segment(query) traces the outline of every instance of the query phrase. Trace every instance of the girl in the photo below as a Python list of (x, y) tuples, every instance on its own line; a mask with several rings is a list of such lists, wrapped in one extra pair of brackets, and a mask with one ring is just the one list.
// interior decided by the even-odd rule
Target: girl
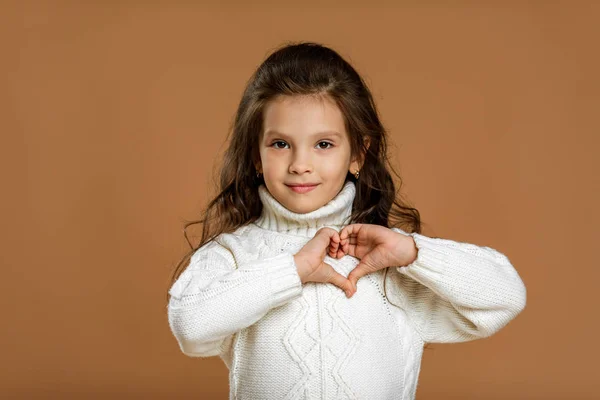
[(387, 162), (385, 130), (380, 121), (370, 91), (355, 70), (337, 52), (316, 43), (296, 43), (278, 49), (260, 65), (245, 89), (236, 115), (231, 142), (225, 156), (219, 195), (209, 203), (203, 219), (202, 240), (177, 266), (169, 293), (168, 322), (183, 354), (194, 357), (219, 356), (230, 370), (229, 399), (414, 399), (424, 343), (461, 342), (488, 337), (501, 329), (524, 309), (527, 289), (506, 256), (491, 248), (421, 235), (419, 212), (396, 199), (396, 191)]

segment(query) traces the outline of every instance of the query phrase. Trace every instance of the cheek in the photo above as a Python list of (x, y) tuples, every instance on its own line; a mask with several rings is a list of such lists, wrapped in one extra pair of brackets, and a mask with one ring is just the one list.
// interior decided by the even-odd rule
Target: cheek
[(286, 170), (285, 164), (285, 160), (280, 157), (275, 157), (271, 155), (266, 154), (264, 158), (262, 158), (263, 171), (269, 175), (276, 175), (280, 174)]
[(347, 169), (347, 164), (344, 158), (340, 157), (330, 157), (321, 159), (321, 164), (320, 168), (324, 173), (333, 174), (337, 174), (339, 170), (343, 169)]

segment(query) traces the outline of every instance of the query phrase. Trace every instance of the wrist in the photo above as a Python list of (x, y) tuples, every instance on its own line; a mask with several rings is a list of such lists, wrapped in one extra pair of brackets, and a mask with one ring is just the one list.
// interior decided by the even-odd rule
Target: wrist
[(294, 257), (294, 261), (297, 268), (298, 275), (299, 275), (302, 283), (305, 283), (305, 279), (312, 273), (312, 270), (309, 265), (302, 257), (297, 254), (292, 257)]
[(418, 249), (415, 242), (413, 236), (405, 235), (398, 233), (401, 237), (399, 239), (399, 245), (395, 246), (396, 252), (396, 265), (403, 267), (412, 264), (416, 259), (418, 255)]

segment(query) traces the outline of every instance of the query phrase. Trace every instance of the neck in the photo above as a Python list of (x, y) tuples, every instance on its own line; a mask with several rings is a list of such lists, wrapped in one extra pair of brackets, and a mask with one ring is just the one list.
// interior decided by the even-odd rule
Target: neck
[(355, 185), (352, 181), (347, 181), (337, 195), (325, 205), (313, 211), (306, 213), (296, 213), (287, 209), (272, 196), (264, 184), (259, 185), (258, 192), (263, 206), (261, 216), (253, 223), (264, 229), (300, 236), (313, 237), (318, 230), (324, 227), (330, 227), (338, 231), (349, 222), (356, 190)]

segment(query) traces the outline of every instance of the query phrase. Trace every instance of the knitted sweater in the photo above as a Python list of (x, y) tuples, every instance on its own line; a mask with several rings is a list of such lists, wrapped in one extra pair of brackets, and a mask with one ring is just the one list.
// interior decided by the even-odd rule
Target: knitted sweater
[[(183, 353), (192, 357), (220, 356), (229, 370), (229, 399), (287, 399), (415, 399), (424, 342), (462, 342), (487, 337), (498, 331), (521, 312), (526, 303), (526, 287), (506, 256), (491, 248), (391, 229), (402, 234), (412, 236), (418, 249), (417, 258), (407, 266), (389, 268), (386, 280), (387, 299), (383, 290), (383, 269), (364, 276), (357, 281), (357, 292), (349, 299), (340, 288), (328, 283), (301, 282), (293, 256), (325, 225), (339, 231), (348, 223), (355, 194), (354, 182), (348, 181), (334, 199), (317, 210), (302, 215), (289, 211), (270, 194), (263, 184), (258, 188), (263, 207), (260, 218), (229, 234), (222, 234), (195, 251), (187, 267), (170, 289), (168, 312), (169, 325)], [(336, 260), (326, 255), (324, 260), (345, 277), (359, 264), (358, 258), (348, 255)]]

